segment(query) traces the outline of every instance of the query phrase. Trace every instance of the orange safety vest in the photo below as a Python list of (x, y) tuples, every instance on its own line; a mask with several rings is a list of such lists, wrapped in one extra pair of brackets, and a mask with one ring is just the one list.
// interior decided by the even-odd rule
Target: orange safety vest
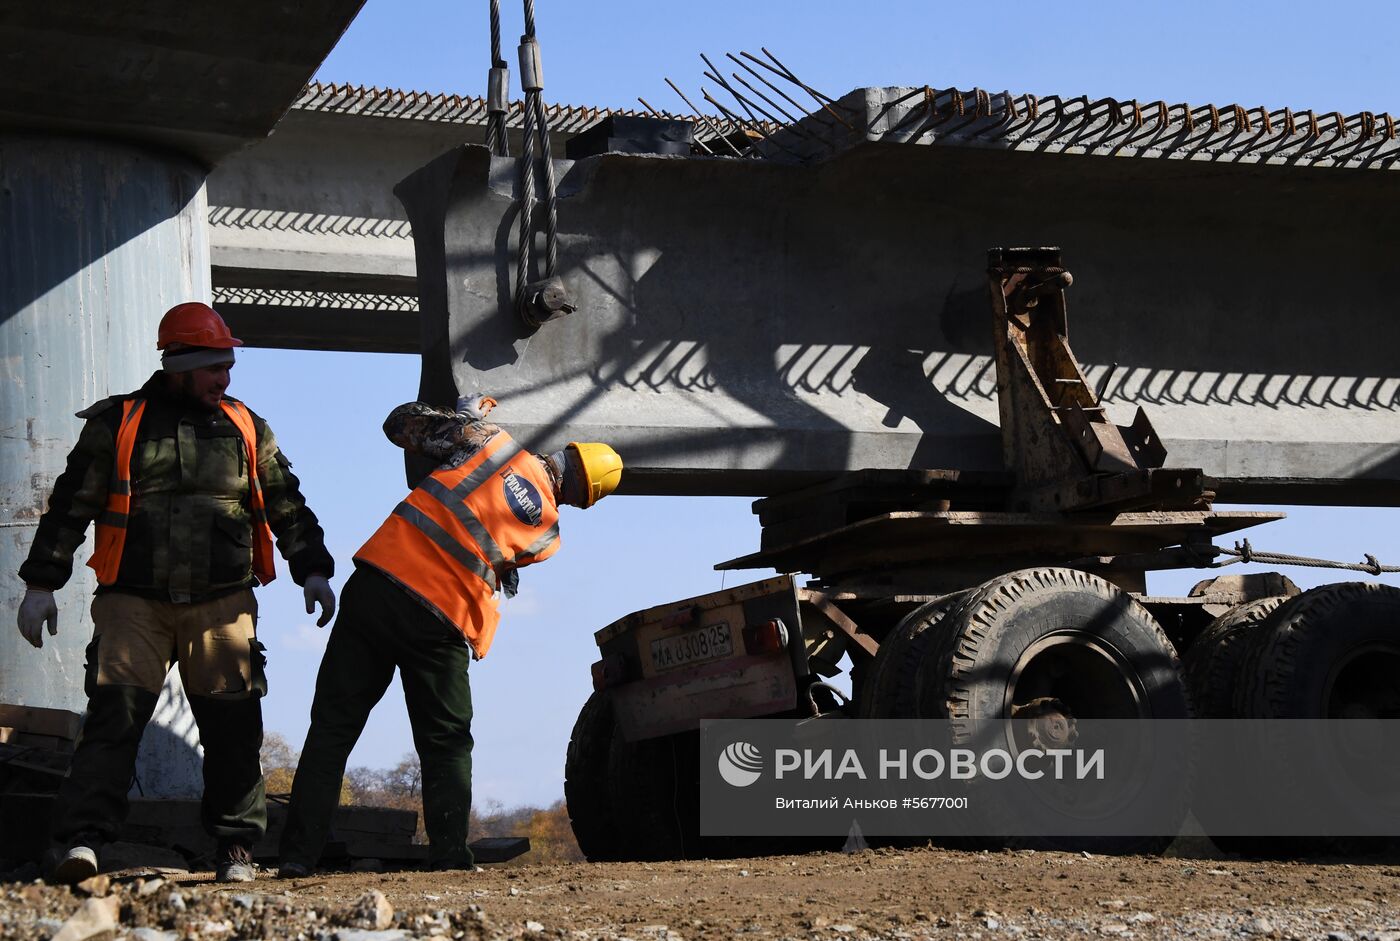
[(459, 467), (435, 470), (399, 505), (354, 557), (380, 570), (460, 631), (471, 645), (476, 659), (485, 657), (500, 621), (495, 595), (502, 576), (512, 569), (547, 559), (559, 548), (558, 510), (549, 478), (539, 461), (502, 431)]
[[(130, 512), (131, 492), (131, 460), (146, 402), (138, 398), (123, 401), (123, 412), (116, 438), (116, 453), (104, 511), (97, 519), (94, 551), (87, 564), (96, 571), (99, 585), (112, 585), (118, 577)], [(273, 553), (273, 543), (257, 469), (256, 432), (251, 413), (242, 403), (223, 401), (220, 405), (241, 435), (248, 459), (253, 537), (253, 571), (259, 583), (265, 586), (276, 577)]]

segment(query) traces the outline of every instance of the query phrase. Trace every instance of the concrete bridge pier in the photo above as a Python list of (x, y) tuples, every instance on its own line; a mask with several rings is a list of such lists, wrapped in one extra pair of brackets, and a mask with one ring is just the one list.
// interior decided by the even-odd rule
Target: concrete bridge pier
[[(162, 312), (180, 301), (211, 297), (204, 167), (176, 154), (103, 140), (16, 133), (0, 135), (0, 367), (5, 385), (0, 401), (0, 701), (82, 711), (84, 651), (93, 634), (89, 607), (96, 580), (87, 565), (93, 532), (76, 554), (73, 579), (57, 594), (60, 630), (36, 651), (16, 631), (14, 618), (25, 587), (17, 576), (54, 483), (83, 423), (73, 414), (100, 398), (137, 388), (158, 365), (155, 331)], [(146, 796), (196, 795), (201, 787), (197, 732), (173, 670), (142, 748), (137, 777)]]

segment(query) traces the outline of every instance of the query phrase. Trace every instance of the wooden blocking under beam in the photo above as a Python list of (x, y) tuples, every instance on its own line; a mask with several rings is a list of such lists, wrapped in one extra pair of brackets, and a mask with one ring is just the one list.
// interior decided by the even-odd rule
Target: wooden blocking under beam
[(341, 805), (336, 809), (332, 825), (334, 831), (341, 834), (355, 833), (387, 836), (398, 834), (409, 840), (417, 830), (417, 813), (413, 811), (378, 807)]
[[(341, 806), (336, 808), (331, 836), (323, 852), (324, 859), (359, 859), (372, 858), (401, 863), (422, 863), (427, 861), (427, 845), (412, 843), (417, 827), (417, 815), (414, 811), (375, 807)], [(176, 848), (190, 855), (212, 857), (214, 843), (204, 832), (200, 823), (199, 800), (139, 799), (131, 800), (131, 807), (121, 838), (129, 841)], [(498, 863), (513, 859), (529, 851), (530, 839), (523, 837), (481, 838), (470, 845), (478, 863)], [(273, 802), (269, 807), (269, 824), (267, 834), (253, 850), (254, 858), (264, 861), (275, 859), (286, 812), (284, 807)]]
[(10, 776), (17, 772), (30, 773), (53, 779), (52, 786), (56, 789), (58, 780), (67, 774), (71, 758), (70, 754), (62, 751), (37, 748), (32, 745), (22, 745), (12, 742), (0, 744), (0, 782), (4, 782)]
[(43, 735), (20, 731), (15, 731), (7, 743), (22, 747), (38, 749), (47, 752), (65, 755), (73, 754), (75, 744), (74, 740), (63, 737), (48, 735)]
[(496, 837), (478, 839), (469, 845), (477, 863), (498, 863), (508, 861), (530, 851), (530, 842), (528, 837)]
[[(343, 856), (353, 859), (378, 859), (390, 862), (426, 862), (428, 855), (428, 846), (424, 844), (417, 844), (403, 840), (347, 833), (337, 842), (343, 849)], [(323, 853), (323, 858), (331, 857), (330, 846)]]
[[(352, 858), (356, 859), (375, 858), (390, 862), (427, 862), (429, 847), (425, 844), (395, 843), (351, 836), (327, 845), (323, 858)], [(529, 837), (496, 837), (479, 839), (469, 844), (477, 864), (504, 863), (530, 851)]]
[(212, 860), (216, 842), (204, 832), (200, 815), (200, 801), (191, 799), (132, 798), (129, 803), (128, 814), (117, 840), (137, 844), (147, 844), (175, 849), (192, 858), (206, 857)]
[(73, 741), (77, 738), (81, 725), (81, 714), (65, 710), (0, 703), (0, 727), (9, 727), (15, 731), (34, 735), (47, 736)]

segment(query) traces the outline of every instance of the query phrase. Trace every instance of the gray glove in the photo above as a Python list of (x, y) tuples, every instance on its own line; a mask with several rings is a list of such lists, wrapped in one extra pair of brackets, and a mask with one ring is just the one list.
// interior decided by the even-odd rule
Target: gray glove
[(55, 636), (57, 632), (57, 607), (53, 591), (28, 587), (18, 610), (18, 630), (34, 648), (43, 648), (43, 625), (47, 622), (49, 635)]
[(456, 404), (456, 411), (458, 415), (473, 421), (483, 421), (488, 413), (498, 404), (496, 399), (486, 394), (475, 394), (458, 397)]
[(319, 605), (321, 609), (321, 614), (316, 623), (318, 627), (323, 627), (330, 622), (334, 615), (336, 606), (336, 597), (326, 577), (319, 574), (312, 574), (307, 577), (303, 587), (306, 613), (312, 614), (315, 606)]

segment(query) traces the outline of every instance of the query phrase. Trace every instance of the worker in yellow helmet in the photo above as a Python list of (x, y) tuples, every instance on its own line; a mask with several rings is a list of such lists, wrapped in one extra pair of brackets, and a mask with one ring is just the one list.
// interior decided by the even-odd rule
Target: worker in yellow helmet
[(356, 570), (344, 586), (341, 607), (319, 671), (308, 734), (302, 750), (280, 848), (280, 876), (303, 876), (316, 864), (325, 843), (348, 756), (398, 667), (421, 765), (425, 828), (429, 839), (429, 864), (440, 869), (472, 868), (473, 858), (467, 844), (471, 758), (469, 662), (486, 656), (498, 626), (497, 594), (514, 595), (518, 568), (549, 558), (559, 547), (559, 504), (588, 508), (617, 488), (623, 470), (620, 456), (606, 444), (574, 443), (548, 456), (526, 452), (498, 426), (484, 419), (496, 401), (481, 395), (459, 400), (456, 412), (416, 402), (395, 408), (383, 430), (394, 444), (440, 464), (415, 488), (355, 555)]

